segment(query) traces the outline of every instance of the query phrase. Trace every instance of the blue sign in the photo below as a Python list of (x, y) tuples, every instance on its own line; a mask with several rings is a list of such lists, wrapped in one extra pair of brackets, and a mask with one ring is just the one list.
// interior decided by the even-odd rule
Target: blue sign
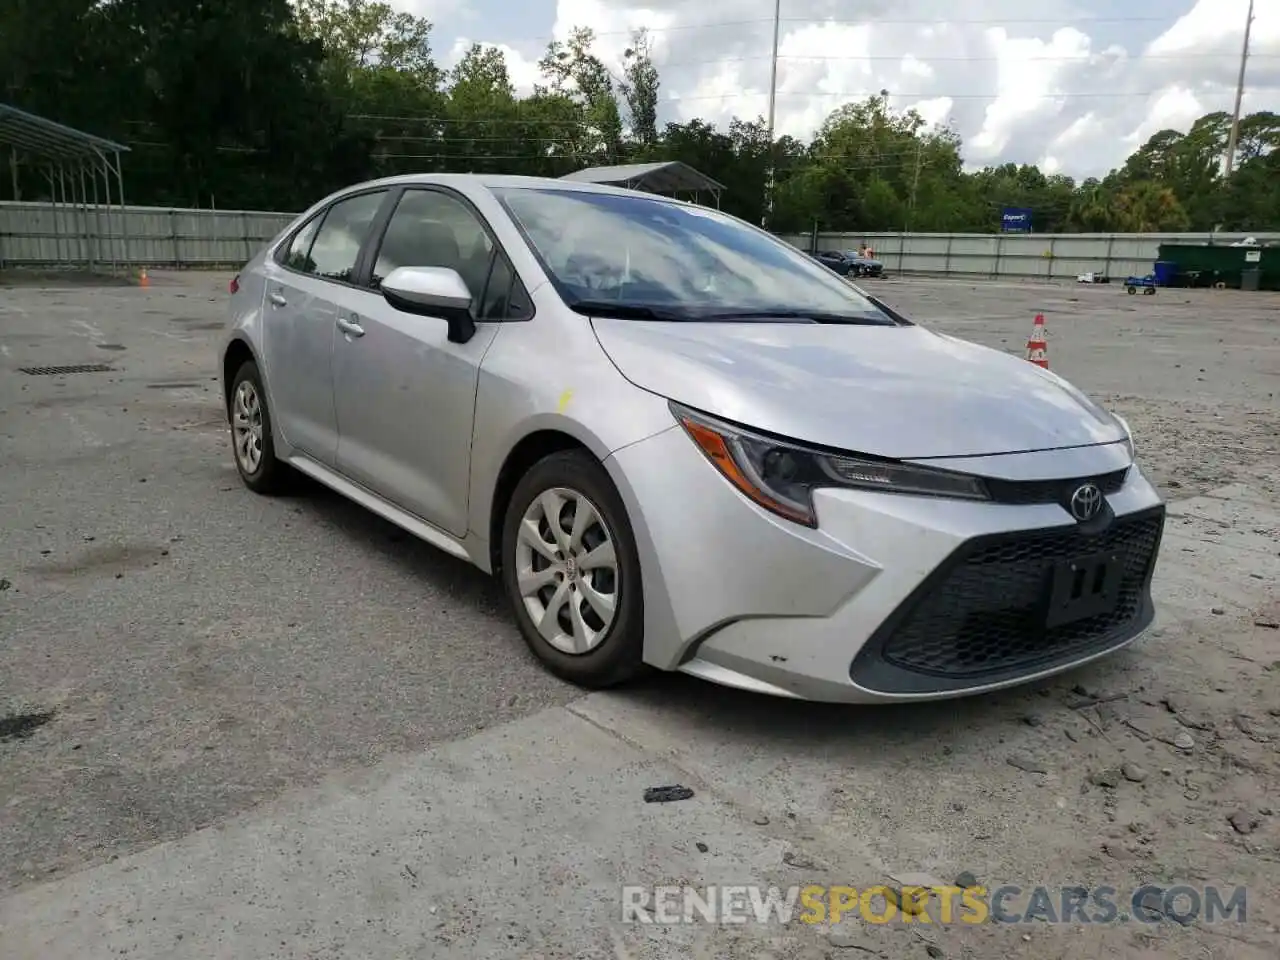
[(1007, 207), (1002, 210), (1001, 232), (1032, 232), (1032, 210), (1025, 208), (1017, 208)]

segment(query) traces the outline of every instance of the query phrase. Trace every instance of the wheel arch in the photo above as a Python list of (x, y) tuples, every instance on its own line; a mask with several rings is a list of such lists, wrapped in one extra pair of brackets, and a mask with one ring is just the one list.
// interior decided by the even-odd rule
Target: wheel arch
[(608, 454), (596, 438), (587, 439), (579, 435), (579, 431), (568, 429), (562, 424), (540, 426), (531, 430), (512, 446), (496, 474), (489, 500), (488, 523), (485, 529), (488, 541), (487, 559), (492, 573), (497, 574), (501, 569), (501, 552), (502, 530), (508, 504), (520, 479), (540, 460), (554, 453), (570, 450), (585, 450), (603, 464)]
[(227, 343), (223, 351), (221, 366), (224, 409), (229, 409), (231, 400), (231, 386), (236, 373), (245, 362), (252, 361), (259, 366), (259, 375), (262, 376), (261, 365), (252, 347), (244, 337), (236, 335), (232, 337)]

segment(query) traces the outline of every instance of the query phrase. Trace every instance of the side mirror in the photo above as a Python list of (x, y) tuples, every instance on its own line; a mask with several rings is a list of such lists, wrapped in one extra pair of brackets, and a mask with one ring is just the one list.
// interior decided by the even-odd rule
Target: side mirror
[(444, 319), (448, 325), (448, 340), (458, 343), (466, 343), (474, 336), (476, 328), (471, 312), (473, 297), (465, 282), (455, 269), (443, 267), (400, 267), (393, 270), (381, 283), (381, 291), (384, 298), (392, 307), (402, 312)]

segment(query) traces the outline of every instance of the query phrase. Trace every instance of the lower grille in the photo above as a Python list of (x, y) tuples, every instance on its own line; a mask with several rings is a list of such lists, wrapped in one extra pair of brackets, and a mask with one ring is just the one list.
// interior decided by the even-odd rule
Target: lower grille
[[(964, 544), (927, 579), (882, 626), (854, 660), (850, 676), (861, 685), (887, 692), (915, 692), (981, 685), (1048, 668), (1117, 646), (1144, 628), (1151, 621), (1150, 582), (1164, 526), (1164, 506), (1117, 519), (1102, 532), (1084, 533), (1076, 527), (980, 537)], [(1111, 612), (1052, 627), (1045, 625), (1056, 564), (1104, 552), (1120, 559), (1121, 569), (1116, 592), (1119, 601)]]

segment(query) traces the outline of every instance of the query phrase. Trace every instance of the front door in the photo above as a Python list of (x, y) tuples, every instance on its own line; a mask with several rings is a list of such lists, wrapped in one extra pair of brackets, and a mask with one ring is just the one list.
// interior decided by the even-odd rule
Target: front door
[[(409, 188), (402, 194), (379, 245), (366, 291), (339, 302), (340, 319), (347, 325), (336, 342), (334, 357), (336, 410), (339, 431), (338, 466), (341, 472), (444, 531), (460, 537), (466, 534), (471, 441), (480, 364), (500, 325), (486, 321), (485, 290), (495, 261), (501, 261), (507, 287), (513, 282), (508, 265), (475, 212), (457, 196), (439, 189)], [(382, 279), (399, 266), (436, 266), (457, 269), (472, 293), (477, 332), (466, 344), (450, 342), (445, 319), (398, 312), (377, 292)]]
[(285, 441), (303, 453), (331, 467), (335, 465), (338, 441), (332, 362), (337, 316), (336, 298), (341, 290), (351, 289), (361, 245), (387, 192), (383, 189), (348, 197), (317, 213), (291, 239), (276, 259), (268, 259), (264, 267), (266, 282), (263, 318), (266, 375), (274, 420)]

